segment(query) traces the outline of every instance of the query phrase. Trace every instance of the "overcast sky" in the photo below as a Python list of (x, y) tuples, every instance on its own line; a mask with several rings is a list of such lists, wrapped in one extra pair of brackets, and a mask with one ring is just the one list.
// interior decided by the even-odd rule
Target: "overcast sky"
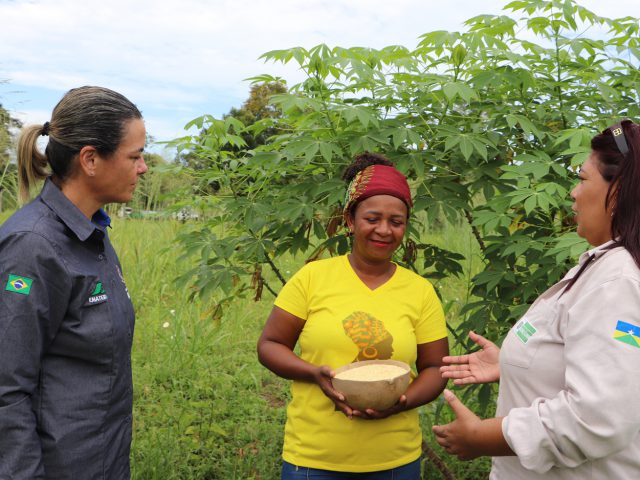
[[(291, 85), (302, 78), (296, 69), (263, 62), (257, 58), (267, 51), (298, 46), (309, 48), (321, 43), (342, 47), (361, 46), (377, 48), (394, 44), (415, 48), (421, 34), (435, 30), (464, 30), (463, 21), (481, 13), (500, 14), (506, 0), (132, 0), (0, 0), (0, 82), (0, 101), (13, 115), (27, 123), (43, 123), (64, 93), (71, 88), (89, 84), (109, 87), (124, 94), (142, 110), (149, 133), (159, 140), (167, 140), (184, 135), (184, 124), (203, 113), (221, 117), (233, 107), (239, 107), (247, 97), (251, 85), (243, 79), (263, 73), (283, 76)], [(620, 0), (605, 2), (598, 0), (579, 0), (580, 4), (603, 16), (615, 18), (629, 15), (640, 18), (640, 0)]]

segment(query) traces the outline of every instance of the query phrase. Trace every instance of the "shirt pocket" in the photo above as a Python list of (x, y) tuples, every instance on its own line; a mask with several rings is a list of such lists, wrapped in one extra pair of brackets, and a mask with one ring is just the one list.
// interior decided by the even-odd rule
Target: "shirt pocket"
[(93, 363), (109, 364), (111, 360), (114, 329), (112, 318), (112, 295), (103, 285), (100, 279), (95, 276), (87, 276), (82, 282), (78, 289), (80, 293), (76, 301), (77, 309), (69, 315), (59, 333), (60, 344), (73, 348), (76, 356), (89, 360)]
[(547, 302), (542, 302), (529, 310), (511, 329), (504, 341), (501, 350), (501, 361), (507, 364), (527, 369), (529, 368), (540, 346), (548, 334), (549, 325), (553, 322), (556, 316), (556, 307), (555, 303)]

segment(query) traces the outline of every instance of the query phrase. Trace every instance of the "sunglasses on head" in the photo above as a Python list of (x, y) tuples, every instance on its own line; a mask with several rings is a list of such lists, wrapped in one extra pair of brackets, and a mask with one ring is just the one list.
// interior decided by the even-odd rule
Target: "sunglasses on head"
[(613, 136), (617, 146), (620, 152), (625, 156), (629, 151), (628, 143), (627, 143), (623, 128), (622, 127), (622, 123), (627, 121), (622, 121), (624, 122), (617, 123), (609, 127), (608, 130), (610, 130)]

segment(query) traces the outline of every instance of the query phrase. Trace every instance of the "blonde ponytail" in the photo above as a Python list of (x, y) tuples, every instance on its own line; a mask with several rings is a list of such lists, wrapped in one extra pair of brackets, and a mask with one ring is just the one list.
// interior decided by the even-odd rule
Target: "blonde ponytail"
[(47, 158), (43, 153), (38, 150), (37, 145), (38, 138), (43, 132), (43, 126), (31, 125), (23, 128), (18, 141), (17, 150), (17, 157), (19, 188), (19, 194), (21, 202), (25, 202), (29, 199), (31, 189), (37, 182), (47, 177), (50, 173)]

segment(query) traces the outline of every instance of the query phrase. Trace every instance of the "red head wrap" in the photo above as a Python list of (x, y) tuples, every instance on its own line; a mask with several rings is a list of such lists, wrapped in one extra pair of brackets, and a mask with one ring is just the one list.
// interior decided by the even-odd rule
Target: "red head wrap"
[(408, 211), (413, 206), (409, 186), (405, 176), (394, 167), (380, 164), (375, 164), (369, 166), (358, 172), (349, 185), (346, 192), (344, 213), (347, 214), (353, 205), (365, 199), (375, 195), (389, 195), (400, 199), (407, 205)]

